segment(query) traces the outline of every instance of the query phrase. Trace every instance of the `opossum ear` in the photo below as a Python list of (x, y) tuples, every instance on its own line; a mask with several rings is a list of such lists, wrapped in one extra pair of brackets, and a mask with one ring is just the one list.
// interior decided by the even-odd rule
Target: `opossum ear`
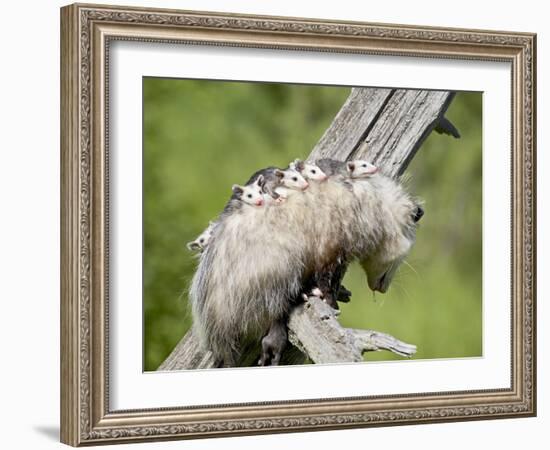
[(283, 179), (285, 175), (284, 172), (278, 169), (276, 169), (274, 173), (278, 178)]
[(355, 163), (353, 162), (348, 162), (347, 164), (347, 168), (348, 172), (353, 172), (355, 169)]
[(421, 206), (417, 206), (413, 216), (413, 219), (415, 223), (419, 221), (422, 217), (424, 215), (424, 211), (422, 207)]
[(296, 170), (300, 172), (304, 170), (305, 166), (304, 162), (299, 159), (296, 159), (294, 162), (295, 171)]
[(235, 183), (232, 187), (232, 189), (233, 193), (239, 195), (243, 193), (244, 191), (243, 187), (240, 186), (236, 184)]
[(256, 180), (255, 184), (261, 187), (262, 187), (265, 181), (265, 178), (263, 174), (261, 176), (260, 174)]

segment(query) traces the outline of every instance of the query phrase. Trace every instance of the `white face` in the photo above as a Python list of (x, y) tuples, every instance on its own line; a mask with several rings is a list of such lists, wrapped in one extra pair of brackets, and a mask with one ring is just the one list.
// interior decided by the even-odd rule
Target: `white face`
[(307, 164), (307, 162), (304, 166), (303, 170), (301, 170), (301, 173), (306, 179), (318, 181), (323, 181), (327, 179), (328, 178), (326, 174), (317, 166), (312, 164)]
[(378, 172), (378, 168), (374, 165), (364, 160), (355, 160), (347, 163), (347, 168), (349, 173), (352, 178), (363, 178), (371, 176), (377, 172)]
[(264, 196), (259, 182), (258, 181), (253, 184), (244, 186), (233, 185), (233, 192), (237, 194), (238, 198), (245, 203), (250, 205), (257, 206), (262, 206), (264, 203)]
[(281, 181), (282, 185), (290, 189), (299, 190), (304, 190), (309, 187), (309, 183), (305, 179), (298, 171), (292, 169), (288, 169), (283, 171), (284, 175)]
[(209, 241), (212, 235), (211, 229), (210, 227), (202, 233), (197, 239), (198, 242), (201, 247), (203, 247), (208, 244)]

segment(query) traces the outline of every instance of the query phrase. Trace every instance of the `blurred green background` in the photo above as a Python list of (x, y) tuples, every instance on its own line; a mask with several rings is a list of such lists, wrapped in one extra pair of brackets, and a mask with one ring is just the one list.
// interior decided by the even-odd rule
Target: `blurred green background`
[[(331, 122), (350, 92), (350, 88), (279, 84), (143, 78), (144, 160), (143, 171), (144, 271), (144, 371), (155, 370), (189, 328), (192, 320), (187, 304), (187, 288), (194, 272), (196, 260), (184, 245), (196, 237), (223, 208), (230, 194), (232, 183), (244, 183), (257, 169), (271, 165), (283, 167), (296, 157), (305, 158)], [(407, 171), (409, 190), (424, 200), (426, 213), (421, 222), (416, 244), (406, 263), (402, 265), (388, 293), (375, 295), (369, 290), (362, 270), (354, 263), (343, 282), (353, 293), (352, 302), (341, 305), (340, 321), (345, 327), (368, 328), (389, 333), (419, 347), (415, 359), (482, 356), (482, 134), (482, 94), (458, 92), (446, 115), (461, 131), (461, 140), (432, 133), (419, 151)], [(365, 360), (401, 359), (387, 351), (365, 354)]]

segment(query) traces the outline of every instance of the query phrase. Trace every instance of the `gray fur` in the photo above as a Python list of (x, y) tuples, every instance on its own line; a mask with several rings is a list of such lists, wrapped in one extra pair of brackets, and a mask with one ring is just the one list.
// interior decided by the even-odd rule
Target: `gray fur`
[(214, 231), (215, 238), (200, 256), (199, 264), (190, 288), (190, 297), (196, 330), (204, 346), (226, 365), (235, 364), (241, 346), (246, 339), (260, 340), (274, 322), (282, 320), (288, 313), (292, 304), (312, 277), (344, 261), (359, 260), (366, 273), (371, 289), (386, 290), (396, 268), (409, 251), (415, 239), (417, 204), (398, 183), (380, 174), (369, 178), (351, 182), (352, 189), (330, 178), (326, 182), (314, 183), (305, 192), (289, 197), (281, 206), (260, 208), (238, 208), (222, 214)]
[(278, 194), (274, 191), (277, 187), (282, 185), (282, 179), (284, 175), (283, 170), (275, 167), (268, 167), (263, 169), (259, 170), (253, 174), (247, 182), (246, 185), (253, 183), (258, 177), (263, 176), (262, 188), (263, 192), (268, 194), (274, 199), (280, 198)]
[(347, 171), (346, 162), (332, 159), (330, 158), (324, 158), (315, 161), (315, 164), (321, 168), (326, 175), (331, 176), (341, 175), (342, 176), (347, 176)]

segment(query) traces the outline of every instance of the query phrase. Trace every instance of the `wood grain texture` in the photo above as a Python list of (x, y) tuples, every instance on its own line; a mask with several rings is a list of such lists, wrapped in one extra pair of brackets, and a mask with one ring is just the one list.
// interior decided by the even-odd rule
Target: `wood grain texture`
[(398, 89), (394, 91), (377, 120), (364, 140), (349, 157), (349, 159), (366, 159), (379, 166), (384, 173), (392, 177), (397, 177), (403, 173), (423, 142), (439, 122), (454, 97), (454, 93), (443, 91), (409, 90)]
[(181, 340), (170, 354), (158, 368), (157, 370), (162, 371), (189, 369), (199, 369), (212, 368), (215, 362), (211, 352), (205, 352), (201, 351), (199, 341), (193, 330), (190, 330)]
[(386, 102), (393, 93), (393, 89), (365, 88), (354, 88), (348, 98), (308, 157), (308, 161), (324, 158), (331, 158), (341, 160), (346, 160), (357, 146), (363, 141), (366, 135), (377, 119), (377, 114), (382, 111)]
[[(402, 174), (424, 140), (440, 121), (453, 98), (453, 92), (440, 91), (367, 88), (354, 88), (329, 127), (309, 155), (308, 161), (329, 157), (338, 160), (366, 159), (377, 164), (386, 175), (396, 177)], [(406, 344), (389, 335), (371, 330), (352, 330), (343, 328), (336, 319), (338, 313), (327, 305), (312, 298), (306, 305), (300, 305), (291, 312), (288, 325), (290, 342), (314, 363), (327, 363), (363, 361), (362, 353), (366, 351), (387, 350), (403, 356), (410, 356), (417, 350), (414, 345)], [(207, 368), (213, 367), (214, 361), (209, 354), (203, 354), (199, 349), (198, 341), (191, 330), (184, 336), (158, 370), (173, 370)], [(258, 358), (256, 353), (239, 362), (242, 366), (255, 365)], [(248, 352), (259, 352), (251, 348)]]

